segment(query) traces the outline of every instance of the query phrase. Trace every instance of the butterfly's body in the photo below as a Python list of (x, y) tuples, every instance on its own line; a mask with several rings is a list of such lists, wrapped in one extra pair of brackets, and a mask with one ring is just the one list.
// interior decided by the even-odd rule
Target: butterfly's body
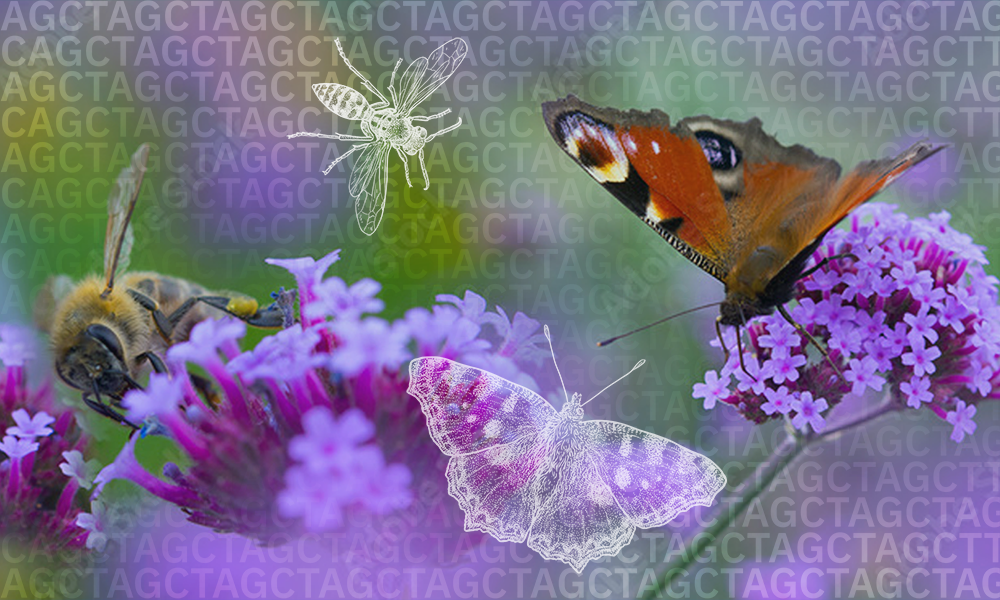
[(903, 172), (944, 148), (920, 142), (893, 158), (863, 162), (841, 179), (838, 162), (819, 156), (801, 145), (786, 147), (764, 132), (759, 118), (743, 123), (702, 116), (685, 118), (673, 125), (663, 112), (622, 111), (591, 106), (572, 96), (542, 105), (546, 123), (557, 143), (599, 183), (689, 260), (725, 284), (726, 296), (719, 309), (722, 324), (741, 325), (754, 316), (770, 313), (792, 297), (795, 285), (809, 258), (826, 233), (858, 205), (865, 202)]
[(500, 541), (525, 542), (547, 559), (563, 560), (579, 573), (590, 560), (617, 554), (632, 538), (636, 527), (649, 528), (663, 525), (695, 505), (708, 506), (727, 481), (724, 474), (712, 461), (665, 438), (613, 421), (585, 420), (579, 394), (572, 395), (558, 412), (536, 393), (485, 371), (437, 357), (424, 357), (411, 361), (409, 393), (419, 399), (432, 438), (450, 459), (446, 473), (449, 491), (466, 514), (465, 529), (488, 532)]
[(337, 39), (336, 44), (341, 56), (351, 71), (359, 77), (362, 84), (379, 97), (380, 101), (371, 105), (359, 91), (339, 83), (321, 83), (312, 85), (313, 92), (324, 105), (339, 117), (360, 121), (363, 136), (301, 132), (292, 134), (288, 138), (304, 136), (358, 142), (329, 165), (323, 172), (327, 175), (335, 165), (355, 151), (363, 150), (350, 177), (349, 192), (356, 200), (355, 208), (362, 231), (369, 236), (377, 229), (383, 215), (387, 191), (388, 153), (393, 149), (403, 162), (407, 183), (411, 186), (406, 156), (418, 156), (427, 189), (429, 182), (422, 149), (432, 139), (460, 126), (462, 120), (429, 136), (425, 128), (414, 125), (414, 121), (428, 121), (448, 114), (450, 109), (431, 116), (413, 116), (411, 112), (453, 74), (469, 50), (463, 39), (455, 38), (436, 49), (429, 57), (422, 57), (411, 63), (402, 76), (398, 95), (394, 86), (396, 73), (401, 61), (397, 61), (388, 89), (391, 102), (351, 65)]

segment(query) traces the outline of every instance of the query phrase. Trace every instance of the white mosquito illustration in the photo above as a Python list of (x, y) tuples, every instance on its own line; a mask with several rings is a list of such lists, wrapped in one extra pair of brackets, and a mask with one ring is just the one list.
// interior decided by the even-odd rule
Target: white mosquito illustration
[[(591, 559), (615, 555), (632, 539), (635, 528), (661, 527), (694, 505), (709, 506), (726, 484), (725, 474), (713, 461), (666, 438), (611, 420), (584, 420), (583, 407), (611, 385), (584, 403), (577, 392), (570, 396), (562, 383), (566, 399), (559, 413), (538, 394), (489, 372), (438, 357), (422, 357), (410, 362), (409, 393), (420, 401), (432, 439), (450, 459), (446, 471), (449, 494), (457, 500), (465, 515), (465, 531), (484, 531), (501, 541), (525, 542), (546, 559), (566, 562), (579, 574)], [(548, 327), (544, 330), (552, 349)], [(641, 360), (629, 373), (646, 362)]]
[(402, 59), (397, 60), (388, 87), (389, 100), (350, 63), (338, 39), (336, 45), (343, 61), (367, 89), (380, 99), (371, 105), (361, 93), (345, 85), (333, 83), (314, 84), (311, 89), (324, 105), (339, 117), (361, 121), (362, 136), (300, 132), (287, 136), (292, 139), (301, 136), (357, 142), (328, 166), (322, 173), (328, 174), (333, 167), (352, 153), (361, 150), (349, 181), (349, 192), (356, 200), (355, 208), (361, 230), (371, 236), (378, 227), (383, 216), (387, 191), (389, 150), (394, 149), (403, 163), (407, 183), (411, 188), (407, 157), (417, 155), (425, 182), (425, 191), (430, 186), (424, 158), (424, 146), (431, 140), (460, 126), (462, 121), (431, 134), (424, 128), (413, 123), (434, 120), (450, 113), (451, 108), (430, 116), (410, 115), (416, 106), (426, 99), (454, 73), (467, 54), (469, 48), (463, 39), (454, 38), (437, 48), (427, 57), (420, 57), (410, 64), (400, 78), (399, 92), (395, 87), (395, 78)]

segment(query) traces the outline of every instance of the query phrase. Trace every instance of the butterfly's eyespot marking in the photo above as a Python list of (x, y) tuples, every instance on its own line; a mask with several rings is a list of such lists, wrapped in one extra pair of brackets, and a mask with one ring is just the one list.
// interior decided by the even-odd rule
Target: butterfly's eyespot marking
[(742, 163), (742, 154), (735, 144), (729, 139), (714, 132), (705, 130), (696, 132), (695, 136), (702, 148), (704, 154), (712, 169), (726, 171), (734, 169)]
[[(600, 183), (622, 183), (628, 178), (630, 163), (615, 130), (611, 125), (579, 112), (569, 112), (559, 117), (555, 127), (561, 138), (560, 142), (568, 153), (572, 156)], [(635, 142), (629, 138), (630, 148), (634, 151), (636, 147)]]

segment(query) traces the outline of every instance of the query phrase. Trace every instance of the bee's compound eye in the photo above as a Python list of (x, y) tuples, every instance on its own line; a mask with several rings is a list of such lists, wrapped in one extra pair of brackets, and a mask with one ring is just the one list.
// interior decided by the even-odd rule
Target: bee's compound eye
[(121, 343), (117, 335), (109, 328), (102, 324), (93, 324), (87, 327), (86, 332), (87, 336), (98, 341), (110, 351), (115, 357), (124, 362), (124, 356)]

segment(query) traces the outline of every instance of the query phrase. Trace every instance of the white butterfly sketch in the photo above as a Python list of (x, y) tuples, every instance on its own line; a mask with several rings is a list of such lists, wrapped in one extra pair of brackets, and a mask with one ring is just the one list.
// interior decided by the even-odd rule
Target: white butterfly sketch
[(349, 193), (355, 200), (356, 212), (361, 229), (366, 235), (372, 235), (378, 227), (384, 213), (388, 178), (387, 172), (389, 151), (394, 149), (402, 161), (407, 182), (412, 188), (406, 156), (417, 155), (427, 190), (429, 184), (423, 149), (429, 141), (460, 126), (461, 121), (429, 135), (425, 128), (412, 123), (430, 121), (451, 113), (451, 108), (430, 116), (410, 115), (416, 106), (425, 100), (454, 73), (467, 54), (468, 47), (464, 39), (454, 38), (436, 49), (427, 57), (420, 57), (410, 64), (401, 77), (398, 94), (395, 85), (395, 78), (402, 59), (397, 60), (388, 87), (389, 100), (351, 64), (337, 39), (336, 44), (341, 58), (364, 86), (380, 99), (371, 105), (361, 93), (345, 85), (334, 83), (321, 83), (312, 85), (313, 92), (327, 108), (340, 117), (361, 121), (362, 136), (303, 132), (291, 134), (288, 138), (311, 137), (358, 142), (332, 162), (322, 173), (328, 174), (333, 167), (352, 153), (361, 150), (349, 180)]
[(450, 459), (446, 472), (449, 491), (465, 513), (465, 531), (483, 531), (502, 541), (525, 542), (545, 559), (565, 561), (579, 574), (591, 559), (616, 555), (632, 538), (636, 528), (661, 527), (692, 506), (710, 506), (718, 492), (726, 486), (725, 474), (713, 461), (666, 438), (611, 420), (583, 420), (582, 395), (574, 393), (558, 412), (538, 394), (491, 373), (437, 356), (411, 360), (409, 393), (419, 399), (432, 439)]

